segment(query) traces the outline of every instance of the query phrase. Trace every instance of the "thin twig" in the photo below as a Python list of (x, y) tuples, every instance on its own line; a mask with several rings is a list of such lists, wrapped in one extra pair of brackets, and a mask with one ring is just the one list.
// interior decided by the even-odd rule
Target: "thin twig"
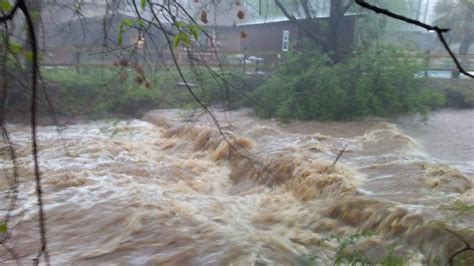
[(329, 169), (333, 169), (340, 158), (341, 158), (345, 151), (347, 147), (346, 145), (339, 153), (336, 158), (333, 162), (329, 168)]

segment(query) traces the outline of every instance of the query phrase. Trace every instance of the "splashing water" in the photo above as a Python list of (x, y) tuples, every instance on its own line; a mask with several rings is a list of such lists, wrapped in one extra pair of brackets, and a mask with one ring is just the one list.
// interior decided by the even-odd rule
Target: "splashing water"
[[(377, 234), (354, 244), (352, 250), (361, 250), (375, 263), (387, 254), (386, 247), (394, 244), (417, 255), (409, 257), (413, 263), (430, 262), (446, 262), (450, 255), (462, 248), (464, 239), (460, 239), (456, 231), (473, 225), (472, 213), (460, 213), (453, 205), (473, 204), (472, 171), (468, 165), (458, 169), (430, 158), (423, 144), (403, 133), (395, 124), (379, 121), (336, 123), (297, 122), (282, 126), (273, 121), (260, 121), (241, 111), (229, 113), (217, 113), (229, 142), (224, 141), (207, 116), (193, 122), (183, 122), (178, 110), (162, 110), (148, 113), (143, 121), (137, 120), (113, 122), (101, 121), (67, 126), (62, 130), (63, 142), (59, 141), (54, 127), (39, 127), (40, 163), (43, 180), (48, 241), (53, 264), (82, 264), (113, 263), (124, 264), (217, 265), (305, 264), (312, 259), (325, 264), (334, 260), (340, 243), (334, 240), (323, 240), (332, 235), (347, 237), (362, 230), (372, 230)], [(20, 177), (19, 198), (9, 223), (11, 235), (6, 244), (17, 252), (20, 261), (28, 262), (35, 254), (38, 244), (36, 207), (28, 129), (19, 125), (9, 125), (11, 137), (17, 151)], [(3, 151), (2, 165), (7, 175), (11, 170), (11, 165)], [(346, 150), (336, 165), (332, 166), (335, 157), (344, 146)], [(1, 261), (10, 259), (7, 251), (0, 251)], [(448, 225), (430, 222), (448, 220)], [(400, 123), (405, 132), (408, 124)], [(8, 184), (0, 184), (4, 192)], [(7, 193), (2, 193), (4, 203)]]

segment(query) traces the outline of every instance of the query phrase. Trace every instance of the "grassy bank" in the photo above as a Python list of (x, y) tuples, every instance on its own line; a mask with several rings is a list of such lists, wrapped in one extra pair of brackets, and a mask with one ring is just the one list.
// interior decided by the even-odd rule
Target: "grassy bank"
[[(42, 72), (52, 100), (58, 114), (66, 116), (99, 116), (109, 114), (117, 114), (138, 116), (148, 110), (158, 108), (194, 108), (200, 105), (189, 91), (176, 71), (158, 70), (144, 70), (136, 66), (128, 66), (107, 69), (101, 68), (86, 68), (77, 70), (72, 68), (64, 68), (46, 69)], [(253, 81), (245, 79), (231, 72), (218, 75), (207, 70), (198, 70), (184, 69), (184, 75), (194, 94), (205, 105), (217, 104), (230, 102), (236, 108), (244, 103), (242, 95), (247, 93), (245, 88), (252, 87), (247, 85)]]
[[(392, 50), (370, 52), (340, 64), (330, 65), (324, 55), (293, 54), (276, 67), (273, 75), (265, 78), (245, 76), (238, 72), (227, 72), (222, 76), (216, 76), (207, 70), (192, 71), (184, 67), (184, 74), (195, 95), (206, 105), (224, 105), (236, 108), (243, 106), (248, 106), (256, 109), (258, 115), (265, 117), (276, 117), (282, 120), (294, 119), (307, 120), (332, 120), (351, 119), (368, 116), (379, 116), (384, 117), (413, 112), (426, 112), (432, 108), (443, 107), (474, 108), (474, 85), (471, 80), (427, 79), (416, 79), (413, 74), (419, 71), (417, 65), (408, 60), (388, 60), (398, 53)], [(44, 84), (49, 93), (50, 99), (58, 115), (66, 117), (100, 117), (111, 115), (139, 116), (149, 110), (159, 108), (180, 108), (187, 109), (199, 107), (198, 103), (186, 88), (177, 72), (158, 69), (143, 69), (136, 65), (128, 65), (111, 68), (64, 68), (42, 69)], [(10, 101), (21, 110), (27, 110), (28, 99)], [(43, 98), (42, 104), (42, 113), (48, 112)]]

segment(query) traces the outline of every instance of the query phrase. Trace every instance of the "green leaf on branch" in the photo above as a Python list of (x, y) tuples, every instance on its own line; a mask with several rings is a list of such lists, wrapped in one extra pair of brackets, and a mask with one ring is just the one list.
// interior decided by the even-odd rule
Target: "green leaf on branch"
[(9, 1), (7, 0), (0, 0), (0, 11), (5, 12), (5, 13), (9, 11), (10, 11), (11, 7), (11, 5)]
[(181, 21), (177, 21), (175, 24), (175, 26), (179, 28), (183, 28), (185, 25), (185, 23)]
[(123, 19), (121, 23), (124, 25), (129, 26), (127, 27), (132, 27), (134, 23), (135, 22), (131, 19)]
[(147, 0), (141, 0), (140, 4), (143, 11), (145, 9), (147, 2)]
[(129, 29), (133, 27), (138, 28), (144, 27), (145, 23), (146, 22), (142, 19), (124, 19), (120, 22), (119, 27), (117, 39), (119, 46), (122, 46), (123, 40), (123, 34), (127, 32)]
[(34, 57), (34, 53), (31, 51), (30, 51), (26, 53), (25, 56), (26, 60), (30, 61), (31, 62), (32, 62)]
[(8, 227), (6, 223), (2, 222), (1, 224), (0, 222), (0, 233), (6, 233), (8, 231)]
[(202, 27), (201, 26), (196, 24), (197, 25), (193, 25), (193, 24), (188, 26), (188, 29), (190, 33), (195, 39), (196, 40), (198, 40), (200, 35), (202, 31)]
[(10, 41), (9, 48), (10, 53), (14, 55), (16, 55), (20, 54), (23, 50), (23, 46), (19, 43), (14, 41)]
[(189, 36), (186, 32), (181, 31), (174, 37), (173, 42), (173, 46), (174, 48), (178, 47), (180, 43), (182, 43), (186, 46), (190, 46), (191, 44), (191, 42)]
[[(119, 30), (117, 38), (117, 43), (118, 41), (119, 46), (122, 46), (123, 40), (123, 33), (127, 31), (130, 27), (132, 27), (134, 23), (133, 20), (129, 19), (125, 19), (123, 20), (122, 20), (119, 26)], [(128, 28), (125, 28), (125, 26), (128, 26)]]

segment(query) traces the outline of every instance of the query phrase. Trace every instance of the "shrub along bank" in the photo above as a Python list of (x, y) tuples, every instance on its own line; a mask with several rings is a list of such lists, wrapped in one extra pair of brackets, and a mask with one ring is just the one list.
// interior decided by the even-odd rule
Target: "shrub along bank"
[(255, 97), (259, 99), (265, 108), (256, 108), (257, 114), (263, 117), (275, 117), (285, 120), (291, 119), (310, 120), (337, 120), (371, 116), (386, 117), (413, 112), (426, 112), (432, 108), (441, 106), (446, 102), (442, 93), (426, 86), (424, 80), (414, 76), (420, 70), (415, 61), (405, 56), (398, 50), (389, 47), (371, 48), (359, 54), (355, 54), (345, 62), (331, 65), (328, 56), (318, 53), (317, 49), (306, 49), (300, 52), (290, 53), (284, 61), (278, 65), (272, 77), (262, 86), (255, 91)]

